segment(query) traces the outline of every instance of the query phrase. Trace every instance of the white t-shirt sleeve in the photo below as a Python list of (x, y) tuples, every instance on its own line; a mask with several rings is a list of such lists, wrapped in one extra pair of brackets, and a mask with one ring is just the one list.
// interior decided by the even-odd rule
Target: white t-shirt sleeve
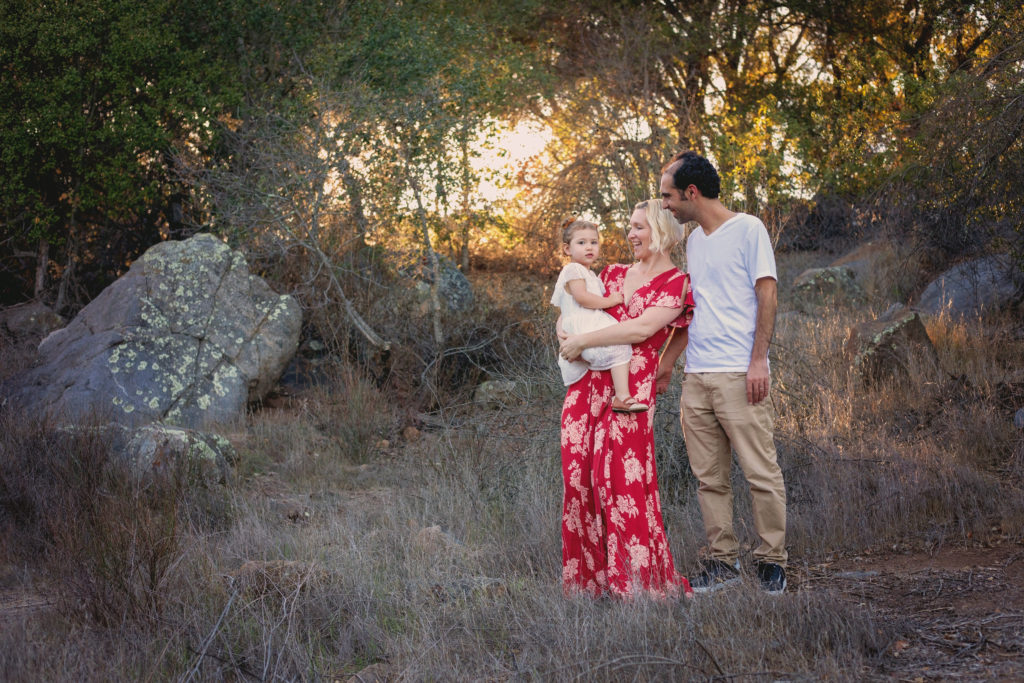
[(766, 228), (759, 219), (752, 217), (757, 224), (748, 234), (749, 247), (745, 250), (747, 271), (751, 278), (750, 282), (753, 287), (758, 280), (767, 276), (777, 280), (777, 270), (771, 240)]

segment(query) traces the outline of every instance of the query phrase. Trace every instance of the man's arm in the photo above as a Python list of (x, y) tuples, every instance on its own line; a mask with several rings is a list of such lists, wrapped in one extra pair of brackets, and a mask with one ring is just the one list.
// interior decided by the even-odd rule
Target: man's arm
[(757, 300), (757, 314), (753, 348), (747, 374), (747, 397), (749, 403), (756, 404), (768, 397), (770, 382), (768, 363), (768, 349), (773, 334), (777, 305), (777, 281), (770, 277), (762, 277), (755, 282), (755, 292)]
[(688, 339), (688, 328), (676, 328), (675, 332), (662, 352), (656, 377), (656, 393), (661, 394), (666, 390), (670, 382), (675, 364), (687, 345)]

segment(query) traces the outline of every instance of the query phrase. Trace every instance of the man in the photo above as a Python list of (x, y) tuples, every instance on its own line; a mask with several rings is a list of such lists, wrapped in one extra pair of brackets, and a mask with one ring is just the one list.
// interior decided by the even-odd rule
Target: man
[(708, 160), (692, 151), (678, 155), (663, 171), (661, 186), (662, 204), (682, 223), (694, 221), (701, 227), (692, 231), (686, 243), (687, 261), (695, 303), (694, 316), (686, 335), (676, 335), (663, 355), (658, 376), (659, 392), (667, 386), (675, 362), (685, 347), (686, 357), (681, 404), (681, 420), (691, 468), (699, 482), (698, 493), (710, 554), (691, 581), (694, 591), (709, 592), (739, 579), (739, 544), (733, 529), (733, 497), (730, 485), (733, 449), (752, 492), (754, 524), (762, 542), (754, 552), (757, 575), (764, 589), (772, 594), (785, 591), (787, 553), (785, 548), (786, 494), (774, 444), (768, 352), (777, 306), (777, 273), (770, 238), (762, 222), (753, 216), (728, 210), (719, 199), (720, 183), (718, 173)]

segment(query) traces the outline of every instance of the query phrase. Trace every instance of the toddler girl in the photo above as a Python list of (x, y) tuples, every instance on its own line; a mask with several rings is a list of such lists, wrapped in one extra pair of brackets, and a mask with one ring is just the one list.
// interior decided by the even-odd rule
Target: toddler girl
[[(619, 322), (602, 310), (623, 303), (621, 292), (605, 296), (604, 286), (590, 268), (599, 254), (599, 238), (597, 226), (592, 223), (578, 219), (569, 221), (562, 228), (562, 251), (572, 259), (560, 273), (550, 302), (561, 309), (560, 325), (563, 331), (571, 335), (602, 329)], [(630, 394), (628, 382), (632, 347), (627, 344), (585, 349), (581, 356), (582, 360), (570, 361), (558, 359), (564, 383), (567, 387), (582, 378), (588, 370), (610, 370), (614, 388), (612, 409), (617, 412), (642, 412), (648, 410), (648, 406), (635, 400)]]

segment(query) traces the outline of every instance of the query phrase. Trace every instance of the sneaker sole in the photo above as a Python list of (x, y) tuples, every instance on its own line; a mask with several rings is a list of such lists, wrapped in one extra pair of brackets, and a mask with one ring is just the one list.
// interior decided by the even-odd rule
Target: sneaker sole
[(784, 580), (780, 589), (774, 590), (766, 588), (762, 586), (762, 590), (767, 594), (772, 595), (779, 595), (785, 592), (787, 584), (785, 580)]
[(712, 593), (740, 582), (740, 577), (735, 577), (714, 584), (710, 586), (701, 586), (699, 587), (691, 584), (691, 587), (694, 593)]

